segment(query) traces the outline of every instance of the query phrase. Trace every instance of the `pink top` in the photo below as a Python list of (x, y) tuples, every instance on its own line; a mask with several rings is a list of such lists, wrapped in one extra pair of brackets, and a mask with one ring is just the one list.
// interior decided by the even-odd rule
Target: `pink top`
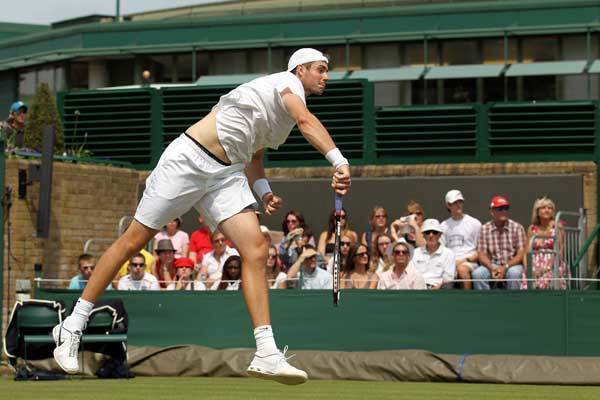
[(408, 265), (399, 277), (394, 271), (393, 267), (379, 275), (378, 289), (389, 290), (425, 290), (426, 288), (425, 282), (422, 276), (412, 265)]
[(187, 233), (183, 231), (179, 230), (172, 236), (169, 236), (166, 231), (162, 230), (156, 234), (154, 238), (156, 244), (160, 240), (166, 239), (170, 239), (176, 251), (175, 254), (175, 258), (179, 258), (185, 255), (182, 253), (184, 246), (189, 244), (189, 237)]

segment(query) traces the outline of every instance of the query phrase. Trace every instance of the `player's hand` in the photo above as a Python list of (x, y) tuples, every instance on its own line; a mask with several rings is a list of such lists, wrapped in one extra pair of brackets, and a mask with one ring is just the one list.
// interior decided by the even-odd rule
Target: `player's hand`
[(282, 199), (280, 197), (276, 196), (271, 192), (269, 192), (263, 196), (263, 205), (266, 213), (269, 215), (273, 214), (275, 212), (280, 209), (283, 203)]
[(335, 192), (340, 195), (345, 195), (347, 194), (351, 184), (350, 170), (348, 165), (342, 165), (337, 168), (333, 175), (332, 179), (332, 183), (331, 185)]

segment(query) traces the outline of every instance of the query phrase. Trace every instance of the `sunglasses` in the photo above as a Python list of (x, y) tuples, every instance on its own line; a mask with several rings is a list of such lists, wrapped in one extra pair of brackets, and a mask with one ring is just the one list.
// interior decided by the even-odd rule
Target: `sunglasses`
[(368, 256), (368, 253), (366, 252), (362, 252), (360, 253), (356, 253), (355, 256), (358, 257), (364, 256)]
[(291, 223), (296, 223), (299, 221), (295, 219), (288, 219), (287, 221), (286, 219), (286, 223), (290, 224)]
[(236, 264), (237, 265), (230, 265), (225, 268), (229, 269), (241, 269), (241, 266)]
[(130, 263), (129, 265), (132, 267), (140, 267), (140, 268), (145, 266), (145, 263)]
[(373, 217), (378, 218), (387, 218), (387, 215), (376, 215)]
[(277, 255), (275, 255), (269, 254), (268, 257), (269, 259), (273, 259), (277, 258)]
[(221, 243), (225, 242), (225, 239), (214, 239), (213, 242), (217, 243)]
[(405, 250), (394, 250), (393, 253), (395, 255), (408, 255), (409, 253), (409, 251)]
[(496, 207), (495, 206), (494, 210), (500, 212), (507, 211), (509, 210), (509, 206), (507, 205), (504, 206)]
[(95, 266), (82, 266), (81, 269), (84, 270), (94, 270), (95, 268)]
[(341, 216), (340, 214), (340, 219), (346, 219), (346, 215), (342, 214)]
[(425, 231), (424, 230), (423, 235), (437, 235), (441, 233), (436, 231), (430, 230), (429, 231)]
[(351, 244), (351, 242), (345, 241), (341, 241), (340, 244), (342, 246), (350, 246)]

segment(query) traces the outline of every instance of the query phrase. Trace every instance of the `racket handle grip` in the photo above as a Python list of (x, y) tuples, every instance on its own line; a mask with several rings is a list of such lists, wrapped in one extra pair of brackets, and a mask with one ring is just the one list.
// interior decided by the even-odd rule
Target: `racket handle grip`
[(342, 209), (342, 203), (343, 197), (340, 195), (336, 193), (335, 196), (335, 211), (336, 213), (340, 213)]

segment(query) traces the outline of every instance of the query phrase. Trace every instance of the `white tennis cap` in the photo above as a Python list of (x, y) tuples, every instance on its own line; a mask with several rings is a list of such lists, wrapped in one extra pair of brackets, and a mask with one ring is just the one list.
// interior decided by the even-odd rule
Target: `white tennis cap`
[(443, 228), (442, 226), (437, 219), (426, 219), (423, 223), (421, 230), (423, 232), (432, 231), (436, 231), (442, 233), (443, 233)]
[(319, 51), (315, 49), (309, 48), (301, 48), (293, 53), (288, 62), (288, 66), (287, 71), (291, 71), (298, 66), (304, 64), (317, 61), (323, 61), (328, 63), (328, 58), (324, 54)]
[(460, 190), (451, 190), (446, 193), (445, 197), (445, 201), (447, 204), (451, 204), (459, 200), (463, 200), (464, 202), (464, 198)]

